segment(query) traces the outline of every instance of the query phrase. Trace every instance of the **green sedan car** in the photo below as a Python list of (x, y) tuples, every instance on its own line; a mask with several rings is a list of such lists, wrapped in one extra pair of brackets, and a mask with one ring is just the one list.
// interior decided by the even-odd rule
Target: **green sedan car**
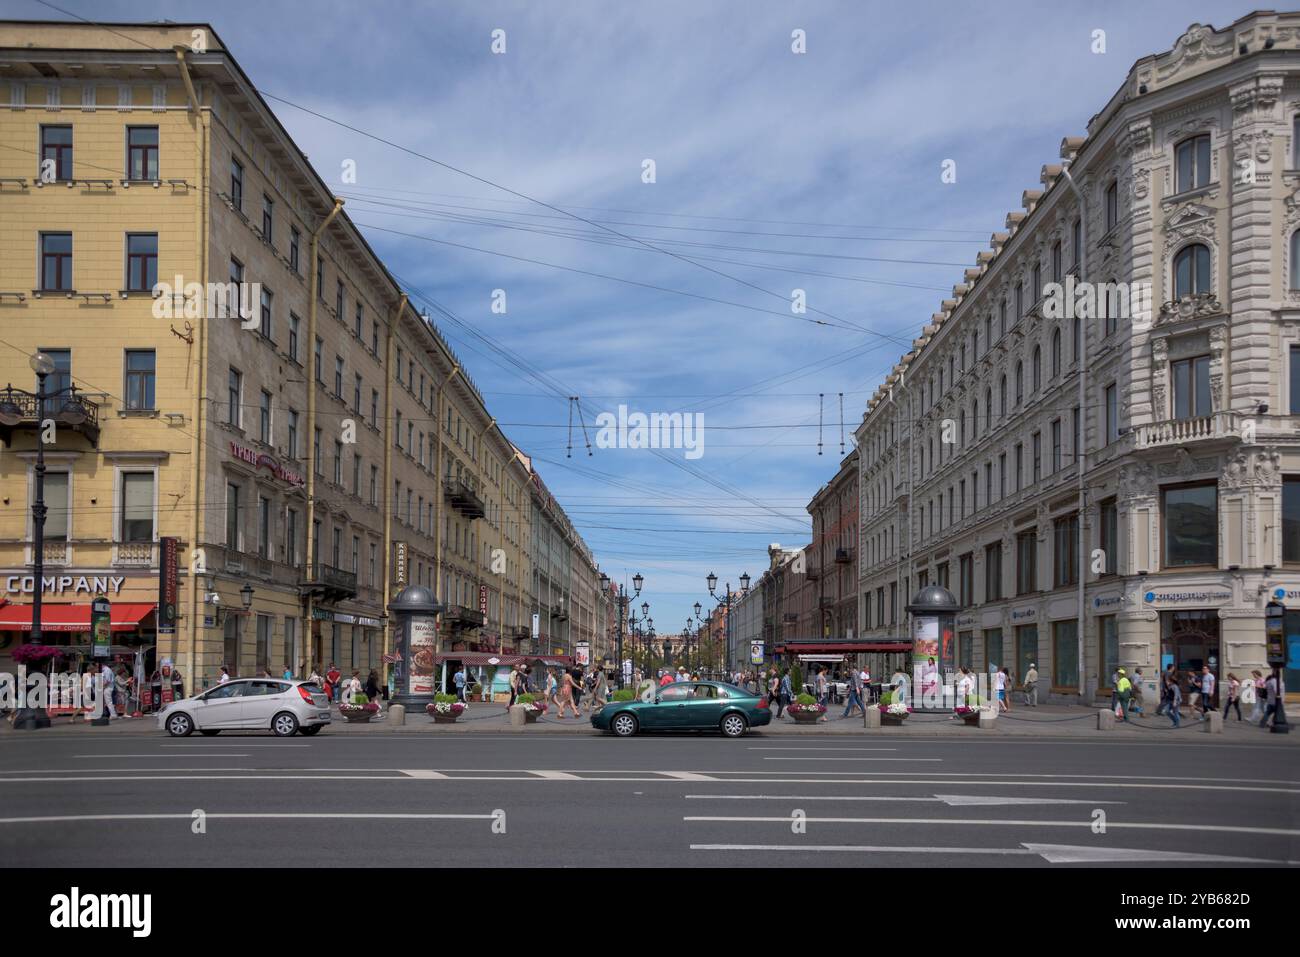
[(764, 697), (726, 683), (710, 681), (683, 681), (655, 688), (652, 700), (613, 701), (592, 715), (592, 727), (624, 738), (641, 731), (719, 731), (727, 737), (741, 737), (750, 728), (769, 724), (772, 716)]

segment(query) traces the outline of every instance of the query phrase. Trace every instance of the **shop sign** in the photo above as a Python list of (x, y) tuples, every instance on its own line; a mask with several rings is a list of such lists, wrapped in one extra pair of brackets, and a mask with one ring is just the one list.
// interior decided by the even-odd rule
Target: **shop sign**
[(1123, 599), (1123, 595), (1117, 594), (1108, 596), (1096, 596), (1094, 599), (1094, 608), (1099, 609), (1113, 607), (1122, 603)]
[(967, 615), (959, 618), (956, 621), (956, 625), (959, 627), (973, 626), (975, 623), (975, 616), (971, 615)]
[(405, 542), (397, 541), (394, 545), (394, 561), (393, 568), (394, 586), (407, 586), (407, 547)]
[(1232, 595), (1231, 591), (1215, 590), (1203, 590), (1195, 591), (1149, 591), (1145, 593), (1144, 600), (1147, 604), (1160, 605), (1184, 605), (1191, 604), (1195, 605), (1212, 604), (1228, 602), (1232, 600)]
[(158, 635), (175, 635), (178, 606), (178, 540), (174, 537), (161, 537), (159, 541), (159, 592), (156, 616)]
[(483, 615), (485, 623), (488, 615), (488, 590), (486, 584), (481, 584), (479, 590), (479, 612)]
[(231, 439), (230, 448), (232, 456), (239, 460), (260, 468), (266, 468), (277, 478), (289, 484), (296, 486), (305, 486), (305, 480), (302, 474), (286, 468), (270, 455), (256, 450), (244, 447)]
[(1036, 608), (1013, 610), (1010, 617), (1012, 621), (1026, 621), (1036, 619), (1037, 612)]
[(1280, 602), (1284, 602), (1288, 600), (1300, 600), (1300, 590), (1290, 590), (1279, 587), (1274, 589), (1273, 594), (1273, 600)]
[(332, 620), (339, 623), (356, 625), (374, 628), (382, 627), (382, 622), (377, 619), (365, 616), (355, 615), (343, 612), (332, 612)]
[(324, 621), (335, 621), (335, 614), (333, 611), (314, 606), (312, 610), (312, 615), (313, 619)]
[[(69, 591), (75, 594), (110, 595), (118, 595), (125, 580), (125, 576), (44, 576), (41, 580), (41, 593), (61, 595)], [(5, 580), (5, 591), (10, 594), (33, 594), (35, 590), (35, 578), (31, 575), (10, 575)]]

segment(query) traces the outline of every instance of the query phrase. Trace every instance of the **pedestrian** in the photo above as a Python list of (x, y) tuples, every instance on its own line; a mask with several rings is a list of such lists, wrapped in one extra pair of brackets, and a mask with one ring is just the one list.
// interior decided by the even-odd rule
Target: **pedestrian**
[(1168, 712), (1173, 698), (1172, 689), (1177, 683), (1177, 675), (1173, 664), (1169, 664), (1160, 677), (1160, 686), (1161, 702), (1157, 709), (1157, 715)]
[(1251, 706), (1250, 713), (1246, 720), (1253, 723), (1258, 723), (1262, 715), (1260, 703), (1260, 694), (1263, 682), (1259, 671), (1255, 670), (1241, 683), (1240, 696), (1241, 703)]
[(1142, 672), (1140, 668), (1135, 668), (1135, 672), (1132, 681), (1130, 712), (1135, 713), (1140, 717), (1145, 717), (1144, 706), (1144, 682)]
[(1179, 727), (1181, 719), (1180, 710), (1182, 695), (1181, 687), (1177, 679), (1176, 674), (1171, 671), (1173, 678), (1169, 685), (1169, 714), (1174, 728)]
[(359, 676), (359, 671), (354, 670), (349, 678), (344, 681), (340, 696), (340, 702), (350, 705), (355, 704), (355, 697), (362, 692), (362, 683)]
[(1285, 692), (1284, 682), (1280, 684), (1276, 670), (1266, 678), (1264, 686), (1267, 703), (1263, 717), (1260, 723), (1260, 727), (1269, 727), (1274, 721), (1278, 707), (1278, 703)]
[(364, 692), (369, 702), (375, 703), (380, 709), (376, 711), (376, 715), (382, 714), (382, 708), (379, 704), (381, 698), (381, 694), (378, 675), (376, 670), (371, 669), (368, 674), (364, 688)]
[(598, 710), (607, 703), (609, 684), (607, 675), (603, 669), (596, 669), (594, 673), (594, 679), (592, 691), (592, 710)]
[(1208, 711), (1214, 710), (1214, 697), (1216, 680), (1208, 665), (1204, 665), (1200, 676), (1199, 676), (1201, 696), (1201, 720), (1206, 720)]
[(965, 666), (959, 667), (959, 676), (956, 688), (956, 694), (960, 707), (970, 707), (970, 699), (974, 685), (974, 679), (970, 672)]
[(793, 695), (791, 680), (788, 670), (783, 670), (780, 681), (778, 696), (778, 718), (782, 717), (786, 708), (790, 705)]
[(293, 673), (291, 668), (287, 663), (282, 673), (282, 680), (293, 680)]
[(689, 676), (683, 666), (679, 666), (676, 676), (674, 677), (674, 681), (678, 682), (689, 681)]
[(667, 670), (662, 670), (660, 674), (658, 683), (660, 687), (664, 687), (675, 682), (674, 674)]
[(457, 669), (453, 676), (453, 681), (457, 700), (461, 702), (465, 702), (466, 677), (465, 669), (463, 664), (458, 664)]
[(1123, 668), (1118, 668), (1117, 673), (1117, 680), (1115, 686), (1115, 691), (1118, 697), (1118, 710), (1122, 721), (1127, 722), (1131, 697), (1132, 684)]
[(337, 702), (341, 687), (340, 685), (342, 674), (332, 661), (326, 674), (327, 686), (327, 694)]
[(115, 691), (121, 704), (123, 717), (132, 717), (137, 708), (132, 708), (129, 699), (129, 689), (130, 685), (128, 672), (125, 666), (119, 666), (116, 670), (114, 679)]
[(308, 683), (315, 685), (320, 689), (323, 689), (323, 680), (317, 670), (313, 669), (308, 679)]
[(110, 719), (117, 717), (113, 699), (116, 683), (113, 670), (106, 660), (101, 666), (99, 674), (100, 692), (104, 701), (105, 713)]
[(559, 702), (557, 697), (558, 683), (553, 669), (547, 669), (545, 676), (545, 682), (544, 701), (549, 705), (554, 707), (558, 710), (559, 706)]
[(850, 718), (855, 707), (865, 716), (865, 708), (862, 697), (863, 685), (860, 674), (855, 669), (850, 672), (848, 687), (847, 703), (841, 718)]
[(1037, 707), (1038, 703), (1037, 683), (1039, 679), (1039, 675), (1036, 669), (1036, 663), (1031, 662), (1025, 676), (1025, 687), (1026, 705), (1029, 707)]
[(1193, 713), (1200, 709), (1201, 691), (1201, 682), (1200, 677), (1196, 672), (1188, 670), (1186, 677), (1188, 685), (1189, 699), (1189, 707)]
[[(827, 668), (821, 667), (818, 671), (815, 680), (815, 686), (818, 703), (823, 709), (827, 709), (829, 701), (829, 681), (827, 677)], [(828, 721), (828, 717), (824, 710), (820, 720), (822, 723)]]
[(779, 703), (780, 678), (775, 669), (770, 674), (767, 679), (768, 704), (769, 708)]
[(579, 716), (581, 702), (584, 692), (584, 688), (581, 669), (574, 669), (567, 673), (571, 683), (571, 691), (574, 704), (575, 717)]
[(571, 708), (576, 719), (580, 717), (575, 698), (576, 683), (571, 673), (565, 670), (559, 683), (559, 688), (557, 700), (558, 704), (557, 718), (562, 719), (566, 708)]
[(994, 684), (999, 713), (1011, 711), (1009, 705), (1007, 698), (1007, 673), (1005, 667), (997, 668), (995, 665), (994, 676)]
[(228, 665), (222, 665), (220, 669), (220, 675), (218, 680), (218, 684), (223, 684), (228, 682), (231, 678)]
[(1241, 683), (1234, 673), (1229, 673), (1227, 677), (1227, 697), (1223, 707), (1223, 715), (1226, 720), (1229, 710), (1235, 708), (1239, 723), (1242, 719), (1240, 704)]

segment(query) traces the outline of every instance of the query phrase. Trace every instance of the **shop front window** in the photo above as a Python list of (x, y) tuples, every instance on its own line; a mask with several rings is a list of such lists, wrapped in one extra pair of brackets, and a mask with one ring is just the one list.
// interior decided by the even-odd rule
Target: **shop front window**
[(1111, 690), (1111, 678), (1119, 666), (1118, 635), (1117, 618), (1113, 615), (1098, 618), (1100, 639), (1099, 652), (1099, 668), (1097, 680), (1098, 690), (1107, 692)]
[(1216, 677), (1216, 698), (1218, 680), (1220, 676), (1220, 620), (1216, 609), (1201, 610), (1190, 609), (1179, 611), (1161, 613), (1161, 672), (1170, 664), (1175, 666), (1186, 703), (1189, 699), (1193, 677), (1200, 674), (1206, 665)]
[(1017, 626), (1016, 631), (1016, 659), (1014, 665), (1010, 669), (1013, 682), (1022, 683), (1031, 665), (1039, 664), (1038, 647), (1038, 633), (1036, 624)]

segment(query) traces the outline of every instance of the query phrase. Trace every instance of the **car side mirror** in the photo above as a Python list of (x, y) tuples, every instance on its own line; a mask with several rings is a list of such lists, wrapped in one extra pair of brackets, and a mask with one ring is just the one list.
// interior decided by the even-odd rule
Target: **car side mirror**
[(654, 698), (654, 703), (657, 704), (661, 703), (661, 696), (657, 695)]

